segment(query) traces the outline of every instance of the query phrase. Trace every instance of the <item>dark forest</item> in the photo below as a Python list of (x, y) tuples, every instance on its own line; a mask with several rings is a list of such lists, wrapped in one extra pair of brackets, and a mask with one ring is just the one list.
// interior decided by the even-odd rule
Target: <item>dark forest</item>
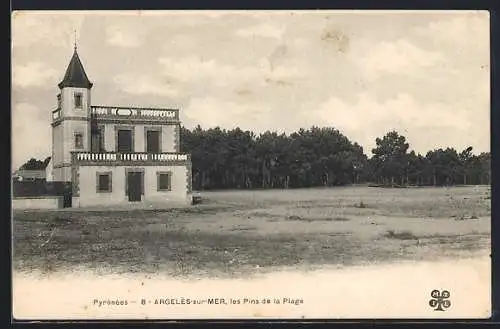
[(288, 135), (269, 131), (258, 135), (250, 131), (244, 131), (238, 128), (231, 130), (217, 128), (203, 129), (198, 126), (192, 130), (181, 128), (181, 152), (191, 153), (193, 176), (193, 189), (198, 190), (221, 189), (286, 188), (330, 186), (367, 183), (390, 187), (472, 185), (491, 184), (490, 153), (474, 154), (472, 146), (460, 151), (452, 148), (430, 150), (424, 155), (409, 151), (410, 145), (406, 138), (394, 130), (376, 139), (376, 147), (370, 151), (370, 158), (360, 145), (350, 140), (336, 129), (313, 127), (309, 129), (301, 129)]

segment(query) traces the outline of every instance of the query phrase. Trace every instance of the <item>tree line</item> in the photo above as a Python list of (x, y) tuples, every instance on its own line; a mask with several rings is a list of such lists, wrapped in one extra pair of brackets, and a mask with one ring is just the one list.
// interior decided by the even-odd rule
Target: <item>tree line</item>
[(351, 141), (338, 130), (330, 127), (323, 128), (315, 127), (299, 130), (290, 134), (267, 131), (258, 135), (250, 131), (244, 131), (239, 128), (228, 130), (218, 128), (202, 129), (199, 125), (193, 129), (181, 128), (181, 151), (191, 154), (193, 177), (193, 189), (202, 190), (217, 189), (266, 188), (292, 188), (370, 183), (382, 186), (402, 187), (408, 186), (482, 185), (491, 183), (491, 172), (490, 168), (491, 156), (489, 152), (475, 155), (471, 146), (460, 152), (452, 148), (430, 150), (424, 155), (409, 151), (410, 146), (405, 137), (394, 131), (388, 132), (385, 136), (376, 139), (376, 147), (371, 150), (372, 156), (368, 157), (359, 144)]
[(29, 160), (20, 167), (19, 170), (45, 170), (52, 157), (48, 157), (43, 160), (38, 160), (34, 158), (29, 159)]
[[(201, 190), (214, 189), (267, 188), (292, 188), (369, 183), (382, 186), (434, 186), (457, 185), (482, 185), (491, 183), (490, 152), (485, 152), (475, 155), (471, 146), (459, 152), (453, 148), (430, 150), (424, 155), (409, 151), (410, 146), (405, 137), (394, 131), (388, 132), (385, 136), (376, 139), (376, 147), (372, 150), (370, 159), (364, 152), (363, 148), (332, 127), (303, 129), (289, 134), (268, 131), (257, 135), (250, 131), (244, 131), (239, 128), (228, 130), (217, 128), (203, 129), (198, 126), (193, 129), (181, 128), (181, 152), (191, 153), (193, 180), (193, 189)], [(30, 159), (19, 169), (30, 170), (45, 169), (50, 157), (43, 160)]]

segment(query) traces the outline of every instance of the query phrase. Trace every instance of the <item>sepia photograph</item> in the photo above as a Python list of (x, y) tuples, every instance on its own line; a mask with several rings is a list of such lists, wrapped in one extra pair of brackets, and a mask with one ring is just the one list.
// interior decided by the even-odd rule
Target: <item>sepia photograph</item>
[(64, 320), (301, 319), (387, 319), (490, 318), (491, 309), (490, 17), (488, 11), (365, 11), (361, 10), (199, 11), (16, 11), (11, 14), (12, 88), (11, 184), (12, 188), (12, 311), (15, 320)]

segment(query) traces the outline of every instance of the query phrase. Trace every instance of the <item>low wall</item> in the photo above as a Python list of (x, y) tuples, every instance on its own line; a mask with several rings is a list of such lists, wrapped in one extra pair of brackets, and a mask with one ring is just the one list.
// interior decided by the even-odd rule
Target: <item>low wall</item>
[(129, 202), (128, 199), (116, 200), (103, 199), (104, 202), (99, 202), (92, 200), (90, 202), (79, 197), (72, 197), (72, 207), (67, 209), (101, 209), (99, 208), (112, 210), (117, 209), (167, 209), (190, 206), (192, 202), (192, 198), (188, 197), (182, 198), (177, 198), (161, 200), (146, 200), (135, 202)]
[(44, 180), (26, 181), (17, 181), (12, 181), (13, 198), (29, 198), (61, 196), (71, 192), (71, 183), (65, 182), (52, 181), (48, 182)]
[(12, 205), (13, 209), (57, 209), (62, 208), (63, 202), (63, 197), (57, 196), (43, 196), (39, 197), (16, 197), (12, 199)]

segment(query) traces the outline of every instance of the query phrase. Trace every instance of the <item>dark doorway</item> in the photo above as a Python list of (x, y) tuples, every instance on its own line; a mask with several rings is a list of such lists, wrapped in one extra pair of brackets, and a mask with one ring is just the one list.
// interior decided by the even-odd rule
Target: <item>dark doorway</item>
[(119, 130), (118, 133), (118, 140), (117, 151), (120, 153), (129, 153), (133, 152), (132, 141), (133, 143), (132, 136), (132, 131), (130, 130)]
[(142, 191), (142, 173), (140, 172), (128, 172), (127, 180), (128, 192), (128, 200), (132, 202), (137, 201), (141, 201)]
[(146, 152), (149, 153), (160, 153), (160, 131), (148, 130), (146, 134), (147, 146)]
[(72, 207), (72, 188), (71, 184), (65, 184), (63, 191), (63, 208), (68, 208)]
[(71, 192), (67, 193), (69, 192), (65, 193), (64, 192), (63, 199), (63, 208), (68, 208), (72, 207), (72, 194)]

